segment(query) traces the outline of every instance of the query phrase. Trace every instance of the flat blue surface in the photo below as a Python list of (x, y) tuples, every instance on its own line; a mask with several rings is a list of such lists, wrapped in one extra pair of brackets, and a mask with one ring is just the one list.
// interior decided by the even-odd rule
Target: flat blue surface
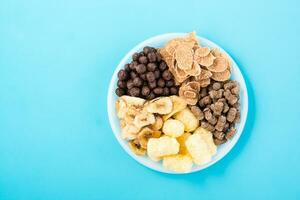
[[(299, 143), (300, 139), (299, 121), (300, 111), (300, 64), (299, 53), (300, 39), (299, 4), (295, 1), (246, 1), (191, 1), (187, 0), (177, 3), (173, 1), (155, 2), (149, 1), (47, 0), (0, 0), (0, 200), (81, 199), (300, 199)], [(222, 46), (226, 50), (230, 53), (240, 66), (247, 80), (250, 98), (249, 116), (245, 131), (236, 146), (223, 160), (211, 167), (198, 173), (186, 175), (168, 175), (152, 171), (140, 165), (128, 156), (118, 144), (111, 131), (106, 112), (106, 102), (107, 88), (114, 69), (125, 54), (138, 43), (154, 35), (170, 32), (188, 32), (193, 30)]]

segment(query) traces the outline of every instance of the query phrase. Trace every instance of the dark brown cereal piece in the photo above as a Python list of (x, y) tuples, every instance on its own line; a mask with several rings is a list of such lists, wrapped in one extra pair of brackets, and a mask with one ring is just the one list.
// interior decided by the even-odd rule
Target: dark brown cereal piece
[(201, 127), (211, 132), (215, 131), (215, 127), (207, 122), (203, 121), (201, 121)]
[(151, 92), (149, 87), (148, 86), (144, 86), (143, 85), (142, 90), (141, 92), (143, 96), (147, 97), (150, 93)]
[(130, 89), (129, 88), (128, 93), (132, 96), (136, 97), (140, 96), (140, 88), (136, 87), (134, 87)]
[(163, 94), (164, 96), (168, 96), (170, 93), (170, 89), (168, 87), (164, 87), (163, 90)]
[(164, 79), (161, 78), (157, 80), (157, 85), (160, 87), (165, 87), (166, 83)]
[(158, 95), (162, 95), (163, 93), (163, 88), (159, 87), (157, 87), (153, 89), (154, 94)]
[(157, 69), (157, 65), (154, 63), (148, 63), (147, 65), (147, 69), (148, 71), (152, 71), (152, 72), (156, 70)]
[(122, 88), (117, 88), (115, 92), (117, 96), (121, 96), (126, 94), (125, 90)]
[(170, 93), (171, 95), (175, 95), (179, 92), (178, 91), (177, 87), (171, 87), (170, 89)]
[(175, 85), (175, 84), (174, 80), (170, 80), (165, 82), (167, 84), (164, 84), (168, 87), (171, 87)]
[(161, 73), (160, 70), (155, 70), (154, 73), (155, 79), (159, 79), (161, 77)]
[(128, 77), (128, 73), (124, 70), (123, 69), (119, 71), (118, 74), (118, 79), (121, 80), (127, 80), (129, 76)]
[(143, 56), (138, 57), (140, 58), (138, 59), (139, 63), (146, 64), (148, 63), (148, 61), (147, 57), (142, 55)]
[(126, 81), (118, 80), (117, 85), (119, 88), (126, 88)]
[(162, 61), (159, 66), (159, 68), (162, 72), (163, 71), (167, 69), (167, 63), (166, 65), (165, 61)]
[(214, 115), (221, 115), (224, 107), (224, 103), (220, 101), (219, 101), (215, 103), (214, 103), (212, 108)]
[(156, 60), (156, 53), (155, 52), (151, 52), (147, 54), (148, 61), (151, 62), (155, 62)]
[(139, 87), (143, 85), (143, 81), (142, 80), (140, 77), (135, 77), (133, 80), (133, 82), (134, 86)]
[(148, 82), (152, 82), (155, 81), (155, 76), (153, 72), (148, 72), (147, 74), (146, 72), (146, 77), (148, 81)]
[(163, 79), (167, 81), (172, 79), (172, 75), (170, 71), (168, 70), (164, 70), (166, 71), (163, 71), (162, 75)]
[(217, 82), (213, 83), (213, 87), (212, 85), (213, 90), (217, 90), (221, 89), (222, 85), (220, 82)]
[(214, 137), (220, 140), (223, 140), (225, 136), (224, 132), (220, 131), (215, 131), (213, 134)]
[(210, 96), (208, 95), (200, 99), (199, 103), (198, 103), (201, 108), (202, 106), (202, 108), (209, 104), (211, 104), (212, 101), (211, 100)]
[(201, 88), (200, 93), (200, 97), (204, 97), (207, 96), (207, 88), (205, 87), (206, 88)]
[(151, 93), (146, 97), (147, 100), (151, 100), (155, 98), (156, 97), (154, 93), (153, 92), (149, 92)]
[(234, 81), (230, 80), (226, 82), (223, 87), (224, 87), (225, 90), (230, 90), (236, 86), (237, 86), (237, 83)]
[(207, 121), (212, 125), (215, 125), (217, 122), (218, 121), (216, 117), (213, 115), (211, 119)]
[(157, 87), (156, 81), (152, 81), (154, 82), (149, 82), (148, 84), (150, 89), (153, 89)]
[(215, 145), (220, 145), (226, 142), (226, 139), (220, 140), (216, 138), (214, 138), (214, 141)]
[(237, 109), (233, 107), (231, 108), (230, 108), (227, 114), (227, 121), (232, 122), (235, 120), (237, 112)]
[(128, 90), (134, 87), (133, 80), (131, 79), (129, 80), (128, 80), (126, 85)]
[(218, 121), (215, 127), (216, 130), (221, 131), (222, 131), (226, 123), (226, 117), (222, 115), (218, 117)]
[(195, 116), (198, 120), (200, 120), (204, 119), (204, 114), (198, 106), (190, 106), (190, 109), (191, 111)]
[(132, 56), (132, 60), (134, 61), (138, 61), (139, 55), (139, 53), (134, 53)]
[(205, 119), (208, 121), (212, 119), (213, 115), (210, 109), (208, 108), (206, 108), (203, 110)]
[(138, 64), (136, 67), (136, 69), (137, 73), (142, 74), (146, 72), (147, 70), (146, 65), (144, 64)]

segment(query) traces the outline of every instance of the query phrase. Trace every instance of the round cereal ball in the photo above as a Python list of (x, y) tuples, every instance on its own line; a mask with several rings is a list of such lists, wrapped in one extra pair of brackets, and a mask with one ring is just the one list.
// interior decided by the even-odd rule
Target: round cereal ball
[(137, 73), (142, 74), (146, 72), (147, 70), (146, 65), (144, 64), (138, 64), (136, 67), (136, 69)]
[(149, 62), (155, 62), (156, 60), (156, 53), (155, 52), (151, 52), (147, 54), (147, 59), (148, 57)]
[(163, 71), (167, 69), (167, 63), (166, 65), (165, 61), (162, 61), (159, 66), (159, 68), (162, 72)]
[(147, 64), (148, 62), (148, 60), (146, 56), (140, 56), (138, 60), (140, 62), (138, 63)]
[(121, 80), (127, 80), (129, 76), (128, 77), (128, 73), (123, 69), (121, 69), (118, 73), (118, 79)]
[(170, 71), (169, 70), (165, 70), (162, 74), (163, 79), (169, 81), (167, 80), (171, 80), (172, 79), (172, 75)]
[(152, 72), (148, 72), (146, 75), (146, 79), (147, 77), (148, 82), (152, 82), (155, 81), (155, 74)]
[(170, 89), (168, 87), (164, 87), (163, 90), (163, 94), (164, 96), (168, 96), (170, 93)]
[(119, 88), (126, 88), (126, 81), (118, 80), (117, 85)]
[(149, 87), (147, 86), (143, 86), (141, 92), (142, 95), (146, 97), (150, 94), (151, 91)]
[(155, 71), (157, 67), (158, 66), (154, 63), (148, 63), (147, 66), (147, 70), (151, 72)]
[(154, 71), (155, 79), (159, 79), (161, 77), (161, 73), (160, 70), (156, 70)]
[(135, 77), (133, 80), (133, 82), (134, 86), (139, 87), (143, 85), (143, 81), (142, 80), (140, 77)]
[(161, 54), (157, 52), (156, 53), (156, 60), (157, 62), (161, 62), (162, 58)]
[(164, 90), (162, 89), (164, 88), (158, 87), (157, 87), (153, 89), (154, 94), (158, 95), (162, 95)]
[(174, 80), (170, 79), (172, 80), (166, 81), (166, 85), (167, 87), (171, 87), (175, 85), (175, 84)]
[(146, 97), (147, 100), (151, 100), (155, 98), (156, 97), (154, 93), (153, 92), (149, 92), (151, 93)]
[(145, 81), (147, 80), (146, 75), (147, 74), (140, 74), (140, 78)]
[(167, 135), (171, 137), (177, 137), (181, 136), (184, 132), (184, 125), (181, 121), (173, 119), (169, 119), (165, 121), (163, 125), (162, 132), (166, 135)]
[(143, 48), (143, 52), (146, 54), (150, 53), (152, 50), (152, 48), (148, 46), (146, 46)]
[(132, 56), (132, 60), (134, 61), (138, 61), (139, 55), (139, 53), (134, 53)]
[(131, 79), (133, 79), (137, 77), (138, 75), (136, 72), (132, 71), (131, 70), (130, 75)]
[(148, 82), (149, 87), (152, 89), (156, 88), (157, 84), (156, 85), (156, 81), (151, 81), (153, 82)]
[(132, 96), (137, 97), (141, 96), (140, 95), (140, 88), (136, 87), (132, 87), (134, 88), (129, 89), (128, 93)]
[(131, 70), (135, 70), (136, 67), (139, 63), (136, 61), (132, 61), (129, 66), (129, 67)]
[(173, 95), (177, 95), (178, 93), (178, 89), (177, 88), (173, 86), (173, 87), (170, 88), (170, 94)]
[(130, 89), (134, 87), (133, 80), (131, 79), (127, 81), (126, 85), (127, 89)]
[(165, 85), (166, 84), (164, 79), (161, 78), (157, 80), (157, 84), (158, 86), (163, 88)]
[(117, 88), (115, 91), (116, 95), (120, 97), (121, 96), (125, 95), (126, 93), (124, 89), (122, 88)]
[(124, 65), (124, 68), (126, 72), (130, 72), (131, 71), (130, 67), (130, 63), (129, 65), (128, 63)]

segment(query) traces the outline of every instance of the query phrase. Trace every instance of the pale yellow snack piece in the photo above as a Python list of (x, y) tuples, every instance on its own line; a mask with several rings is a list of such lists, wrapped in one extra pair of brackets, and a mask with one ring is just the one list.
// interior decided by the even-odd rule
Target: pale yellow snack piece
[(180, 145), (179, 154), (180, 154), (184, 155), (189, 154), (187, 149), (185, 143), (187, 139), (191, 134), (187, 132), (184, 133), (184, 134), (176, 138)]
[(126, 114), (127, 106), (126, 102), (121, 98), (120, 98), (116, 101), (116, 105), (115, 105), (116, 107), (117, 115), (119, 119), (123, 119), (124, 118)]
[(203, 165), (208, 163), (211, 161), (211, 157), (212, 157), (208, 146), (199, 133), (194, 134), (190, 136), (189, 136), (185, 143), (188, 151), (192, 158), (195, 164), (199, 165)]
[(207, 144), (211, 154), (213, 157), (217, 152), (217, 147), (214, 143), (213, 140), (213, 136), (211, 132), (201, 127), (198, 127), (194, 132), (194, 134), (200, 134), (202, 138), (206, 143)]
[(181, 121), (172, 119), (168, 119), (163, 125), (162, 132), (166, 135), (170, 136), (171, 137), (177, 137), (181, 136), (184, 132), (184, 125)]
[(199, 121), (190, 110), (190, 109), (186, 107), (186, 108), (179, 112), (174, 115), (174, 118), (180, 121), (184, 124), (185, 130), (187, 132), (191, 132), (195, 130), (199, 125)]
[(173, 156), (168, 156), (163, 158), (163, 167), (168, 170), (176, 172), (190, 172), (192, 168), (193, 164), (193, 162), (190, 156), (186, 155), (171, 155)]
[(179, 112), (187, 107), (187, 102), (182, 98), (178, 96), (174, 95), (172, 96), (170, 96), (170, 98), (173, 104), (173, 107), (171, 113), (168, 114), (163, 116), (163, 120), (165, 121), (175, 114), (175, 113)]
[(161, 115), (168, 114), (172, 111), (173, 105), (172, 100), (168, 97), (159, 97), (150, 101), (148, 105), (146, 107), (147, 112), (154, 113), (163, 114)]
[(161, 159), (161, 158), (165, 156), (177, 154), (179, 151), (179, 144), (176, 139), (168, 136), (163, 136), (159, 138), (150, 138), (147, 144), (147, 153), (150, 159), (157, 161)]

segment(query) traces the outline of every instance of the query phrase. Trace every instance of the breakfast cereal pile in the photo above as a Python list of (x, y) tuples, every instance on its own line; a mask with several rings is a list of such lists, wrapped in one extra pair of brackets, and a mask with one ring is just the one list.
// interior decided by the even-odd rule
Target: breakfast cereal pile
[(194, 164), (199, 165), (207, 164), (217, 152), (217, 145), (221, 145), (232, 138), (236, 131), (235, 125), (240, 121), (239, 85), (236, 81), (230, 80), (231, 72), (231, 60), (219, 50), (201, 46), (194, 32), (183, 37), (170, 40), (162, 48), (144, 47), (143, 51), (133, 54), (131, 63), (126, 64), (118, 73), (118, 80), (116, 93), (119, 97), (116, 103), (116, 108), (122, 131), (122, 138), (128, 141), (129, 148), (137, 155), (142, 156), (146, 155), (155, 162), (162, 160), (162, 164), (166, 169), (177, 172), (189, 172)]

